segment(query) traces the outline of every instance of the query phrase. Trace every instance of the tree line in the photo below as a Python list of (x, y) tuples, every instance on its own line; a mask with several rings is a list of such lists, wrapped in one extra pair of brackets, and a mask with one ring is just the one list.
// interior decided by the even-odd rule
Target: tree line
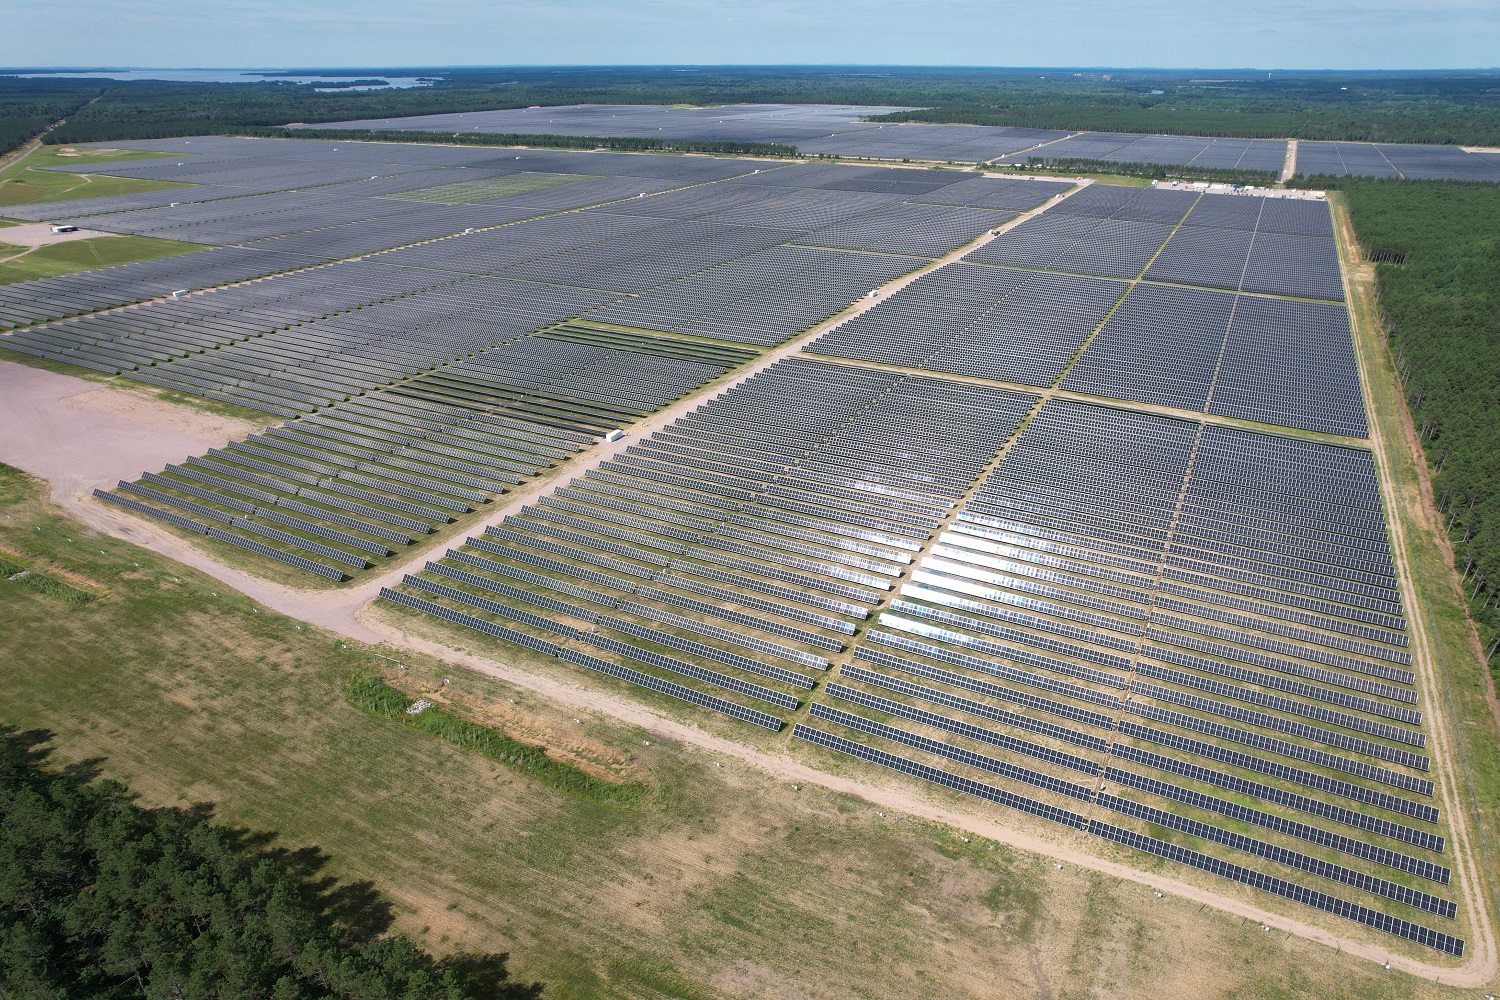
[(1085, 71), (862, 67), (640, 68), (367, 69), (360, 76), (371, 79), (396, 75), (440, 78), (430, 87), (328, 93), (289, 81), (223, 84), (97, 80), (6, 81), (14, 85), (91, 87), (102, 96), (62, 128), (61, 142), (83, 142), (222, 132), (234, 128), (575, 104), (657, 104), (720, 105), (746, 102), (863, 104), (911, 108), (878, 119), (1214, 136), (1500, 145), (1500, 103), (1493, 98), (1500, 79), (1496, 72), (1400, 73), (1286, 73), (1270, 76), (1240, 71), (1215, 73), (1211, 81), (1189, 71)]
[(94, 84), (55, 80), (26, 80), (0, 77), (0, 156), (19, 147), (54, 123), (72, 114), (100, 92), (100, 88)]
[(1344, 184), (1353, 223), (1368, 258), (1376, 262), (1380, 310), (1410, 410), (1431, 468), (1436, 501), (1452, 542), (1464, 589), (1492, 664), (1500, 647), (1500, 189), (1492, 185), (1379, 181)]
[(0, 726), (0, 997), (107, 1000), (182, 998), (269, 1000), (534, 1000), (542, 988), (508, 982), (504, 955), (462, 955), (437, 960), (403, 936), (385, 934), (391, 922), (390, 906), (366, 884), (338, 885), (318, 874), (326, 859), (316, 849), (278, 850), (268, 846), (272, 836), (215, 825), (209, 807), (148, 809), (138, 805), (124, 785), (98, 778), (91, 766), (58, 767), (48, 762), (47, 734)]
[(1049, 169), (1064, 173), (1106, 173), (1162, 180), (1173, 179), (1206, 181), (1246, 186), (1268, 185), (1278, 182), (1280, 171), (1243, 168), (1220, 168), (1138, 162), (1121, 162), (1085, 157), (1058, 157), (1030, 156), (1026, 162), (1029, 170)]

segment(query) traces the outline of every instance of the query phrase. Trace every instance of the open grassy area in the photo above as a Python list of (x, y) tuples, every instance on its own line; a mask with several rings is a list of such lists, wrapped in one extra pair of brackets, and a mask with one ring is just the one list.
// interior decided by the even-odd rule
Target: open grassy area
[[(407, 669), (267, 611), (213, 581), (138, 547), (95, 534), (45, 501), (43, 484), (0, 465), (0, 541), (9, 559), (99, 596), (75, 605), (43, 589), (0, 581), (0, 723), (51, 729), (62, 761), (96, 759), (105, 775), (127, 781), (151, 804), (216, 803), (219, 821), (277, 833), (286, 846), (324, 848), (333, 878), (370, 881), (395, 904), (397, 925), (437, 952), (460, 948), (510, 952), (513, 979), (543, 981), (549, 997), (752, 997), (1177, 996), (1395, 998), (1460, 995), (1180, 900), (1155, 898), (1149, 888), (1070, 868), (929, 823), (878, 815), (866, 802), (804, 785), (799, 792), (733, 762), (721, 769), (702, 751), (569, 708), (419, 656), (401, 656)], [(575, 758), (616, 761), (644, 791), (627, 802), (608, 802), (533, 781), (514, 768), (350, 703), (349, 678), (383, 669), (405, 689), (433, 689), (487, 709), (490, 720), (522, 741), (552, 746)]]
[(193, 186), (174, 182), (55, 171), (42, 168), (57, 166), (76, 166), (82, 163), (105, 163), (176, 156), (181, 154), (115, 150), (93, 150), (86, 147), (56, 146), (44, 145), (0, 172), (0, 206), (18, 205), (128, 194)]
[(123, 264), (162, 258), (206, 249), (200, 244), (141, 236), (107, 236), (46, 245), (25, 252), (25, 248), (0, 246), (0, 285)]

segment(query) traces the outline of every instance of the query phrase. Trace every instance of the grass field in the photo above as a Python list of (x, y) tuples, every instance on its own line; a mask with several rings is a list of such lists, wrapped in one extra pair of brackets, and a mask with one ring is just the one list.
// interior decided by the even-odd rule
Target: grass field
[(191, 186), (174, 182), (62, 172), (42, 168), (56, 166), (75, 166), (81, 163), (107, 163), (174, 156), (179, 154), (115, 150), (92, 150), (81, 147), (44, 145), (0, 172), (0, 207), (7, 206), (137, 193)]
[(162, 258), (205, 249), (201, 244), (139, 236), (109, 236), (45, 245), (25, 253), (25, 248), (0, 245), (0, 285), (123, 264)]
[(405, 724), (363, 712), (346, 697), (349, 679), (393, 664), (255, 606), (212, 581), (127, 543), (96, 535), (43, 500), (43, 484), (0, 466), (0, 545), (7, 559), (93, 597), (69, 604), (65, 590), (0, 581), (0, 723), (50, 729), (61, 760), (96, 759), (104, 774), (130, 783), (148, 804), (216, 803), (220, 821), (275, 832), (287, 847), (321, 846), (337, 879), (370, 881), (394, 903), (398, 925), (438, 952), (459, 948), (509, 952), (515, 980), (545, 982), (547, 997), (759, 997), (1172, 996), (1398, 998), (1460, 995), (1182, 901), (975, 838), (967, 844), (952, 829), (877, 813), (865, 802), (807, 786), (796, 792), (745, 766), (718, 767), (701, 751), (552, 704), (526, 692), (412, 655), (392, 682), (481, 706), (516, 738), (617, 765), (645, 790), (623, 805), (558, 790)]
[(522, 172), (485, 179), (449, 184), (383, 196), (392, 199), (456, 205), (477, 202), (511, 195), (527, 193), (598, 178), (591, 175), (557, 174)]

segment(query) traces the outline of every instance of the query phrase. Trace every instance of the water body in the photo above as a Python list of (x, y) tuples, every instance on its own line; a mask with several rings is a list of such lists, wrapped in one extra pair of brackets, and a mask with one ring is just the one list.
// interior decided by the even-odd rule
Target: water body
[(396, 77), (364, 72), (349, 72), (296, 75), (280, 75), (282, 71), (267, 69), (98, 69), (81, 70), (68, 69), (39, 72), (4, 73), (0, 75), (28, 78), (88, 77), (127, 81), (155, 81), (213, 83), (248, 83), (281, 82), (303, 84), (321, 81), (336, 81), (344, 79), (380, 79), (386, 81), (385, 85), (318, 89), (323, 92), (362, 90), (401, 89), (431, 85), (433, 78)]

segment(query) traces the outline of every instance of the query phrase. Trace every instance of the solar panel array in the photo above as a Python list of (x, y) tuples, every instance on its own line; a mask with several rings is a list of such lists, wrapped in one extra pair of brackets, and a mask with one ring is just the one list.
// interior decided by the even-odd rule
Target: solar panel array
[(497, 345), (549, 323), (578, 314), (613, 298), (613, 293), (484, 278), (459, 282), (442, 273), (350, 262), (133, 308), (37, 326), (13, 333), (2, 342), (6, 348), (124, 375), (140, 381), (287, 416), (305, 413)]
[[(620, 657), (641, 669), (739, 703), (744, 698), (790, 712), (875, 605), (1032, 405), (1035, 397), (796, 359), (781, 361), (477, 536), (404, 581), (404, 592), (482, 612), (547, 642), (564, 636)], [(939, 428), (960, 420), (973, 430), (959, 443)]]
[[(819, 354), (1079, 392), (1362, 438), (1367, 428), (1347, 313), (1342, 307), (1299, 298), (1342, 299), (1342, 282), (1327, 203), (1317, 200), (1279, 199), (1096, 185), (1081, 190), (968, 254), (964, 261), (932, 270), (879, 305), (839, 325), (808, 348)], [(1280, 298), (1206, 290), (1214, 287), (1289, 296)]]
[(1057, 379), (1075, 353), (1129, 287), (1125, 282), (956, 262), (929, 273), (878, 305), (846, 322), (811, 344), (809, 350), (822, 354), (1034, 385), (1050, 385)]
[[(771, 227), (778, 206), (771, 203), (753, 224), (730, 226), (680, 219), (657, 220), (613, 213), (574, 213), (446, 239), (356, 262), (316, 268), (307, 256), (230, 248), (7, 287), (0, 314), (26, 329), (6, 339), (6, 348), (284, 415), (308, 412), (618, 299), (611, 285), (637, 291), (725, 264), (729, 265), (640, 303), (651, 316), (635, 322), (763, 344), (774, 343), (838, 310), (867, 289), (918, 265), (902, 257), (788, 247), (752, 256), (796, 236), (798, 230)], [(279, 277), (105, 315), (33, 325), (181, 290), (232, 283), (280, 271)], [(851, 201), (834, 215), (867, 212), (892, 203), (890, 197), (796, 190), (790, 193)], [(358, 227), (320, 228), (310, 235), (325, 244)], [(493, 274), (510, 280), (460, 281), (436, 268), (465, 274)], [(286, 245), (300, 236), (265, 241), (310, 255), (316, 248)], [(709, 200), (698, 213), (723, 211)], [(249, 198), (213, 203), (246, 205)], [(377, 249), (391, 242), (374, 234)]]
[[(529, 163), (525, 172), (507, 167), (458, 165), (389, 177), (376, 177), (254, 194), (230, 193), (222, 197), (112, 212), (86, 201), (28, 207), (28, 214), (100, 230), (218, 245), (239, 244), (328, 259), (339, 259), (463, 232), (664, 191), (707, 180), (694, 173), (676, 177), (618, 175), (588, 176), (586, 180), (458, 204), (413, 199), (423, 191), (462, 183), (466, 177), (494, 180), (509, 176), (576, 177), (569, 170), (587, 169), (598, 162), (595, 154), (582, 154), (585, 164)], [(721, 177), (750, 172), (754, 167), (741, 161), (712, 161), (725, 164)], [(613, 157), (641, 161), (645, 157)]]
[[(1328, 206), (1322, 201), (1204, 195), (1201, 212), (1196, 207), (1149, 268), (1145, 278), (1152, 280), (1335, 301), (1343, 301), (1343, 288)], [(1220, 203), (1226, 201), (1260, 203), (1260, 210), (1251, 221), (1249, 209), (1232, 210)]]
[(752, 357), (749, 351), (675, 340), (567, 327), (514, 341), (304, 417), (119, 486), (137, 511), (195, 531), (174, 518), (190, 517), (200, 523), (219, 522), (211, 537), (340, 581), (347, 566), (359, 569), (486, 505), (496, 497), (566, 460), (607, 430), (638, 419)]
[(909, 257), (780, 245), (728, 261), (634, 297), (606, 305), (589, 314), (590, 319), (603, 323), (715, 338), (766, 346), (776, 344), (844, 309), (856, 298), (926, 263)]
[[(781, 341), (847, 306), (854, 298), (1043, 202), (1064, 185), (988, 178), (953, 172), (831, 166), (763, 167), (747, 161), (609, 154), (201, 138), (125, 144), (184, 156), (107, 165), (124, 176), (205, 180), (212, 189), (178, 188), (180, 204), (120, 205), (110, 198), (27, 207), (37, 217), (69, 220), (98, 229), (237, 246), (8, 287), (0, 297), (0, 320), (20, 327), (279, 273), (305, 272), (298, 284), (318, 286), (343, 305), (350, 257), (402, 271), (365, 271), (400, 292), (422, 291), (431, 312), (477, 317), (476, 297), (503, 303), (491, 342), (631, 296), (639, 296), (602, 320), (765, 345)], [(194, 392), (212, 392), (280, 415), (324, 404), (352, 387), (287, 402), (234, 378), (216, 379), (184, 364), (167, 373), (177, 347), (152, 342), (151, 328), (183, 325), (159, 307), (122, 321), (135, 328), (127, 345), (100, 323), (27, 332), (7, 345), (21, 351)], [(410, 199), (456, 186), (550, 177), (570, 181), (460, 204)], [(511, 279), (533, 287), (457, 285), (436, 271)], [(261, 295), (235, 287), (213, 298), (212, 311), (244, 311), (238, 300)], [(242, 331), (254, 338), (286, 325), (278, 314), (265, 329)], [(954, 199), (934, 195), (947, 186), (962, 189)], [(215, 332), (203, 348), (219, 348), (225, 339)], [(343, 308), (368, 308), (381, 295)], [(476, 329), (464, 341), (486, 342)], [(320, 320), (318, 311), (290, 322)]]
[[(1064, 131), (1003, 126), (944, 125), (870, 122), (862, 119), (904, 109), (891, 107), (775, 104), (701, 108), (675, 108), (659, 106), (580, 105), (365, 120), (309, 126), (319, 128), (382, 129), (447, 132), (517, 133), (781, 143), (795, 145), (801, 153), (859, 158), (962, 162), (999, 161), (1017, 163), (1079, 159), (1225, 170), (1282, 171), (1289, 147), (1286, 140)], [(1296, 171), (1304, 175), (1326, 174), (1425, 179), (1500, 180), (1500, 165), (1456, 146), (1302, 141), (1298, 143)], [(256, 177), (231, 170), (223, 180), (242, 184)], [(200, 167), (183, 178), (219, 180), (212, 172)], [(168, 151), (186, 150), (181, 139), (161, 142)], [(209, 140), (197, 139), (199, 150)]]
[(222, 248), (193, 252), (158, 260), (132, 263), (0, 286), (0, 328), (15, 328), (164, 296), (178, 290), (211, 288), (305, 267), (311, 262), (298, 258), (246, 248)]
[(1485, 154), (1473, 153), (1456, 146), (1383, 144), (1299, 141), (1295, 171), (1302, 176), (1324, 175), (1377, 177), (1440, 180), (1500, 181), (1500, 162)]
[[(1411, 656), (1370, 452), (1062, 400), (1046, 402), (966, 504), (935, 537), (854, 645), (853, 658), (814, 700), (810, 721), (794, 733), (803, 740), (1286, 897), (1457, 956), (1466, 946), (1447, 924), (1458, 910), (1443, 888), (1450, 882)], [(1335, 884), (1326, 890), (1301, 882), (1308, 874)]]
[(1062, 382), (1062, 388), (1084, 393), (1207, 412), (1265, 423), (1354, 437), (1366, 437), (1367, 425), (1347, 312), (1343, 307), (1320, 303), (1213, 292), (1191, 288), (1140, 283), (1121, 303)]
[(1204, 194), (1166, 189), (1139, 189), (1092, 185), (973, 252), (967, 258), (976, 262), (1124, 278), (1143, 276), (1149, 280), (1332, 300), (1344, 298), (1326, 202)]
[[(988, 385), (803, 357), (781, 361), (444, 552), (381, 596), (411, 611), (769, 731), (794, 720), (799, 739), (1460, 955), (1423, 714), (1371, 453)], [(771, 345), (835, 312), (856, 296), (1061, 193), (1065, 186), (931, 171), (821, 165), (699, 168), (682, 159), (526, 153), (525, 172), (652, 180), (611, 165), (632, 158), (674, 190), (486, 230), (247, 282), (208, 269), (201, 283), (232, 286), (120, 310), (146, 279), (62, 288), (28, 299), (47, 311), (5, 344), (296, 419), (96, 495), (125, 511), (336, 581), (365, 570), (567, 459), (608, 430), (635, 422), (757, 355), (722, 341)], [(817, 341), (817, 353), (906, 369), (1031, 385), (1348, 436), (1367, 433), (1354, 360), (1325, 204), (1095, 185), (916, 282)], [(410, 235), (407, 212), (451, 230), (459, 213), (499, 209), (386, 198), (456, 184), (460, 170), (502, 181), (520, 167), (404, 150), (412, 159), (402, 176), (329, 185), (375, 184), (372, 215), (341, 221), (323, 187), (304, 200), (263, 193), (160, 214), (198, 232), (271, 233), (305, 206), (315, 227), (253, 238), (288, 250), (213, 249), (184, 258), (307, 260)], [(197, 171), (251, 189), (314, 143), (284, 143), (285, 152), (209, 139)], [(546, 199), (595, 182), (578, 180), (505, 197)]]
[(1033, 159), (1043, 162), (1071, 159), (1088, 159), (1119, 163), (1136, 163), (1221, 169), (1256, 170), (1281, 172), (1286, 155), (1287, 143), (1283, 140), (1243, 139), (1085, 132), (1065, 138), (1020, 155), (1006, 158), (1011, 162), (1026, 162)]
[(986, 161), (1067, 136), (1065, 131), (1012, 127), (954, 125), (886, 124), (862, 120), (905, 108), (844, 105), (747, 104), (705, 108), (681, 108), (646, 105), (578, 105), (363, 120), (315, 126), (319, 128), (382, 129), (447, 132), (510, 133), (791, 144), (805, 153), (861, 158), (908, 159), (962, 162)]
[(801, 153), (837, 155), (843, 157), (881, 159), (907, 159), (950, 162), (986, 162), (1064, 137), (1068, 133), (1057, 130), (1004, 126), (936, 125), (897, 123), (844, 132), (827, 137), (797, 141), (795, 145)]
[(610, 105), (557, 106), (373, 119), (316, 125), (323, 128), (534, 134), (787, 143), (876, 127), (858, 119), (907, 109), (901, 107), (815, 104), (746, 104), (704, 108), (682, 108), (658, 105)]
[(192, 186), (90, 200), (86, 206), (77, 201), (8, 207), (18, 218), (49, 219), (59, 210), (103, 212), (198, 202), (349, 184), (343, 191), (350, 193), (387, 194), (521, 171), (607, 177), (657, 178), (689, 184), (735, 176), (755, 167), (736, 160), (670, 157), (623, 157), (611, 154), (498, 147), (484, 148), (410, 144), (307, 141), (196, 136), (189, 138), (112, 142), (110, 148), (174, 154), (151, 159), (50, 168), (188, 183)]

